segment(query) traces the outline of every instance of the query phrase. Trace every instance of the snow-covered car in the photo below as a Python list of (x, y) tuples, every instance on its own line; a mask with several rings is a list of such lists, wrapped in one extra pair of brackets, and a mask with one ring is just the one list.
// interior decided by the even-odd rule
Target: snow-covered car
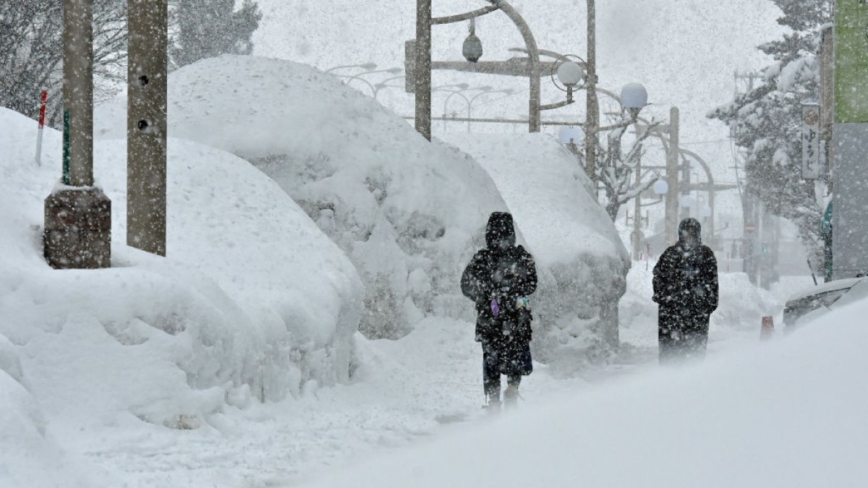
[[(835, 308), (863, 297), (868, 296), (868, 278), (852, 278), (848, 279), (835, 280), (793, 295), (787, 300), (783, 313), (783, 322), (786, 327), (792, 327), (798, 324), (802, 324)], [(842, 300), (846, 295), (847, 299)]]

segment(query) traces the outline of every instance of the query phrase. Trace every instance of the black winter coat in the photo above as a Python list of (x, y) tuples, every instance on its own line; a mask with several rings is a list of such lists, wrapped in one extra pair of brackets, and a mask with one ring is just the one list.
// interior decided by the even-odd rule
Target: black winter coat
[[(462, 275), (461, 286), (463, 294), (475, 302), (478, 315), (476, 327), (476, 340), (482, 342), (499, 340), (504, 333), (516, 335), (512, 338), (527, 342), (531, 340), (530, 320), (530, 310), (526, 308), (520, 310), (515, 306), (519, 297), (529, 297), (537, 288), (537, 275), (532, 255), (519, 245), (502, 250), (483, 249), (476, 253)], [(493, 316), (492, 300), (496, 300), (499, 310), (498, 317)]]
[(718, 272), (716, 260), (713, 251), (707, 246), (700, 244), (693, 247), (686, 246), (682, 241), (664, 251), (654, 269), (653, 285), (654, 293), (653, 300), (659, 304), (659, 326), (660, 330), (682, 331), (690, 329), (703, 329), (707, 332), (710, 314), (717, 309), (719, 297)]
[[(462, 274), (461, 288), (464, 295), (474, 301), (477, 311), (476, 340), (499, 348), (505, 340), (518, 347), (526, 347), (531, 339), (531, 312), (527, 307), (517, 308), (518, 297), (529, 297), (537, 288), (537, 275), (533, 258), (522, 246), (515, 246), (515, 233), (512, 217), (509, 213), (495, 212), (490, 217), (486, 231), (486, 247), (475, 254)], [(492, 309), (492, 299), (497, 302), (499, 312), (496, 317)]]

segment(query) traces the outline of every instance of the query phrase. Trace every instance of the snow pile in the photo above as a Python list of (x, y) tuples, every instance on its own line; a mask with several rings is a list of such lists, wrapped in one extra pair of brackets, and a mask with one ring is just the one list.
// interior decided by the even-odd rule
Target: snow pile
[(61, 450), (46, 433), (44, 416), (36, 401), (26, 388), (26, 382), (18, 355), (14, 345), (4, 336), (0, 334), (0, 454), (0, 485), (5, 487), (46, 486), (91, 487), (96, 485), (82, 475), (83, 470), (73, 468), (68, 461), (68, 455)]
[(616, 341), (618, 324), (618, 301), (625, 292), (630, 260), (611, 220), (586, 189), (589, 182), (574, 156), (566, 150), (551, 136), (544, 134), (526, 134), (516, 135), (448, 134), (444, 139), (472, 156), (481, 164), (494, 180), (536, 260), (540, 281), (539, 290), (531, 297), (535, 316), (534, 348), (538, 359), (556, 364), (561, 361), (572, 363), (590, 348), (592, 354), (607, 336)]
[[(365, 311), (360, 328), (373, 337), (396, 337), (406, 332), (411, 324), (430, 314), (451, 315), (472, 311), (458, 290), (459, 275), (474, 249), (482, 244), (484, 226), (490, 212), (506, 208), (490, 178), (472, 159), (445, 146), (427, 142), (399, 117), (331, 76), (293, 62), (228, 55), (195, 63), (171, 73), (169, 87), (169, 134), (219, 148), (250, 161), (277, 182), (348, 255), (361, 274), (366, 287)], [(126, 102), (123, 96), (97, 109), (98, 134), (119, 137), (123, 134)]]
[[(187, 141), (169, 140), (167, 258), (160, 258), (125, 246), (126, 147), (123, 141), (96, 141), (95, 176), (112, 202), (113, 267), (99, 270), (51, 270), (42, 258), (43, 202), (60, 173), (60, 133), (46, 129), (43, 167), (37, 168), (31, 157), (36, 124), (20, 115), (0, 108), (0, 145), (6, 152), (0, 163), (2, 173), (0, 255), (0, 331), (21, 353), (24, 374), (47, 416), (73, 417), (79, 425), (145, 421), (175, 428), (195, 428), (228, 406), (244, 408), (252, 399), (278, 400), (298, 391), (307, 380), (328, 384), (348, 379), (354, 334), (360, 317), (362, 286), (351, 263), (277, 185), (243, 161), (231, 155)], [(0, 354), (0, 365), (7, 365), (6, 355)]]
[(864, 325), (868, 304), (865, 300), (831, 313), (779, 341), (759, 343), (735, 352), (711, 356), (702, 364), (684, 368), (666, 369), (567, 395), (551, 405), (525, 409), (488, 424), (402, 452), (393, 452), (309, 485), (313, 486), (404, 487), (599, 486), (686, 487), (779, 486), (812, 488), (819, 486), (863, 486), (868, 476), (868, 465), (862, 461), (868, 453), (868, 423), (865, 416), (868, 392), (863, 386), (868, 359), (863, 352), (868, 345), (868, 329)]

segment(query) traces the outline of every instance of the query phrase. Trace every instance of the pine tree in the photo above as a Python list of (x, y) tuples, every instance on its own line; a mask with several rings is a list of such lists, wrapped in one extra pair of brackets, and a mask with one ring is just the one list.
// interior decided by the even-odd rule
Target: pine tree
[(832, 21), (834, 1), (830, 0), (773, 0), (784, 14), (776, 22), (792, 30), (779, 39), (760, 46), (760, 50), (773, 58), (774, 63), (765, 69), (763, 83), (751, 91), (737, 97), (735, 101), (712, 111), (708, 116), (729, 123), (736, 145), (747, 151), (747, 192), (758, 197), (767, 207), (770, 212), (794, 222), (798, 226), (800, 238), (815, 262), (822, 248), (818, 232), (821, 212), (815, 193), (814, 183), (801, 178), (801, 102), (818, 100), (819, 92), (819, 67), (816, 55), (822, 26)]
[(235, 11), (235, 0), (178, 0), (177, 7), (172, 16), (177, 22), (176, 34), (170, 42), (170, 53), (172, 67), (176, 68), (190, 64), (202, 59), (218, 56), (222, 54), (235, 54), (248, 55), (252, 53), (253, 45), (251, 40), (253, 32), (258, 28), (261, 14), (256, 3), (251, 0), (244, 0), (239, 11)]

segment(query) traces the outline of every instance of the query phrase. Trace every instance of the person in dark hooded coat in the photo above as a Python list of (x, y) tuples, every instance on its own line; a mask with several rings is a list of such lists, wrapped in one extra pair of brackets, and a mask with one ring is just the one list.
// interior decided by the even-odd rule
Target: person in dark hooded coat
[(517, 401), (521, 377), (532, 373), (532, 362), (530, 349), (532, 316), (528, 298), (537, 288), (537, 275), (533, 258), (523, 247), (515, 244), (516, 237), (511, 213), (493, 212), (489, 218), (486, 230), (486, 247), (475, 254), (463, 273), (461, 281), (461, 288), (464, 295), (474, 301), (477, 310), (476, 341), (481, 343), (483, 351), (483, 386), (489, 407), (500, 408), (501, 375), (506, 375), (508, 386), (504, 393), (504, 402), (508, 405), (514, 405)]
[(717, 309), (719, 297), (717, 263), (713, 251), (702, 243), (700, 222), (689, 217), (680, 223), (678, 243), (666, 249), (653, 270), (653, 301), (659, 305), (658, 320), (659, 360), (664, 363), (683, 357), (703, 357), (706, 350), (710, 315)]

